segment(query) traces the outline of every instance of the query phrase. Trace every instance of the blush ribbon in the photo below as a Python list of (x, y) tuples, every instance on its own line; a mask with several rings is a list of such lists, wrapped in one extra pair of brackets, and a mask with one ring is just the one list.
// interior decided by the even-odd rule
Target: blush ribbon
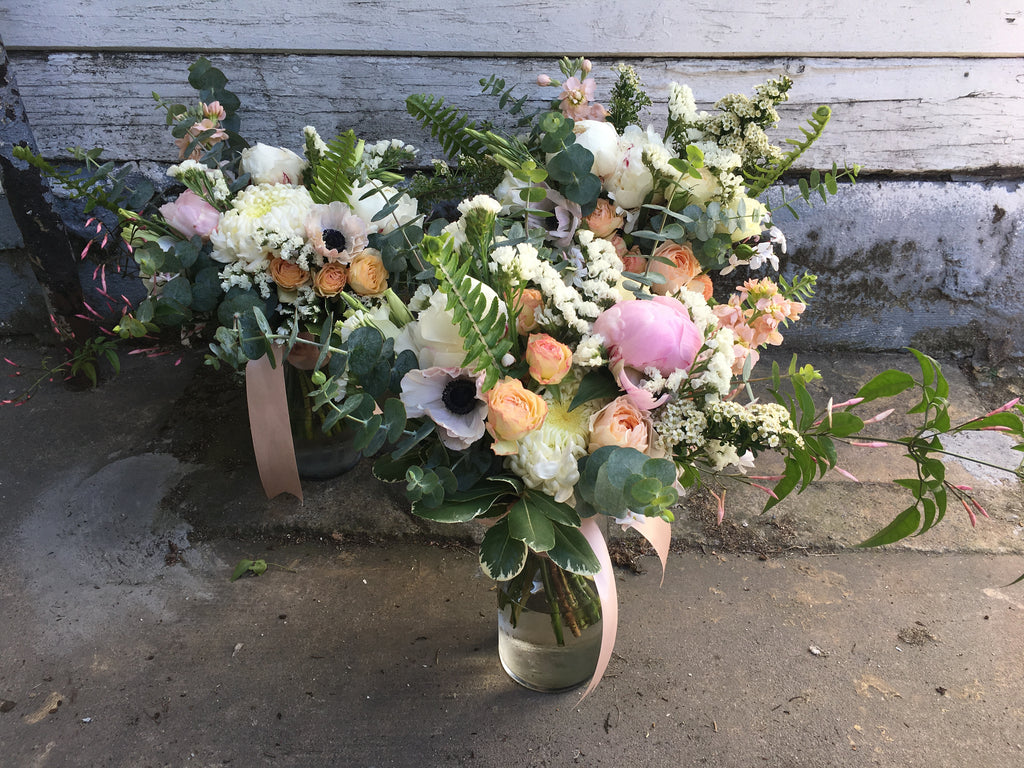
[[(589, 684), (577, 703), (578, 704), (597, 687), (610, 661), (617, 635), (618, 615), (617, 593), (612, 565), (606, 541), (595, 517), (583, 519), (581, 531), (595, 553), (601, 566), (594, 578), (602, 613), (602, 637), (597, 666)], [(658, 555), (662, 565), (662, 582), (663, 584), (671, 535), (671, 525), (663, 519), (652, 517), (624, 524), (622, 528), (632, 527), (650, 542)]]
[(289, 417), (283, 367), (284, 351), (275, 347), (274, 353), (276, 365), (272, 367), (269, 356), (249, 361), (246, 366), (246, 391), (251, 434), (255, 456), (262, 485), (268, 498), (273, 498), (281, 493), (290, 493), (302, 501), (303, 495), (297, 468)]

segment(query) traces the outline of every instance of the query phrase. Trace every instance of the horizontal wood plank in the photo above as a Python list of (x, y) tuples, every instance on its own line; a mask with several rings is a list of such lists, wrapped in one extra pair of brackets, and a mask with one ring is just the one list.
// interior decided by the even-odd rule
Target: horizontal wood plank
[(280, 0), (259, 9), (251, 0), (33, 0), (1, 0), (0, 25), (5, 44), (12, 50), (253, 51), (346, 54), (415, 53), (420, 54), (561, 55), (569, 44), (578, 53), (593, 55), (664, 55), (668, 56), (821, 55), (1017, 55), (1024, 52), (1024, 7), (999, 0), (892, 0), (886, 3), (863, 0), (695, 0), (667, 3), (642, 0), (577, 0), (571, 3), (548, 0), (297, 0)]
[[(648, 118), (658, 129), (664, 128), (668, 87), (673, 80), (690, 84), (704, 109), (729, 92), (751, 92), (756, 84), (786, 71), (796, 80), (775, 141), (797, 134), (797, 127), (819, 103), (833, 105), (833, 120), (823, 138), (800, 160), (799, 168), (829, 167), (833, 161), (863, 164), (865, 170), (901, 173), (968, 172), (989, 168), (1024, 169), (1024, 60), (873, 60), (771, 59), (718, 61), (647, 59), (633, 61), (656, 103)], [(251, 140), (301, 149), (302, 126), (314, 124), (326, 139), (351, 127), (368, 140), (397, 137), (422, 148), (424, 162), (440, 150), (405, 111), (405, 97), (414, 93), (435, 93), (479, 120), (500, 118), (494, 99), (480, 95), (479, 79), (497, 72), (540, 105), (556, 91), (535, 86), (537, 73), (558, 73), (552, 62), (516, 59), (298, 56), (238, 54), (212, 57), (230, 78), (229, 87), (242, 97), (243, 134)], [(192, 101), (196, 94), (187, 84), (187, 68), (194, 57), (184, 55), (14, 53), (10, 59), (41, 151), (50, 158), (67, 157), (67, 146), (103, 146), (112, 160), (175, 160), (175, 148), (151, 94), (154, 90), (167, 99)], [(613, 84), (612, 60), (595, 60), (599, 101)]]

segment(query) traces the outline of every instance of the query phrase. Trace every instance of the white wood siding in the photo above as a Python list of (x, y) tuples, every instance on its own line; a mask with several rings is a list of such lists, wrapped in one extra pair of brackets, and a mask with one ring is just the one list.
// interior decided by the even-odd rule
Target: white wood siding
[(571, 3), (546, 0), (281, 0), (271, 3), (241, 0), (5, 0), (0, 7), (0, 32), (9, 48), (65, 49), (257, 51), (344, 54), (419, 53), (423, 54), (548, 55), (576, 52), (591, 55), (739, 56), (786, 55), (1018, 55), (1024, 52), (1024, 6), (1014, 0), (673, 0), (577, 0)]

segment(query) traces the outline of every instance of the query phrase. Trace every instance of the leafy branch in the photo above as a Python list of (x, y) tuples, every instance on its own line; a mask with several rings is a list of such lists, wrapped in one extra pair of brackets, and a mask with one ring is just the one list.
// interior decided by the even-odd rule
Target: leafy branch
[(748, 182), (748, 195), (754, 198), (758, 197), (783, 175), (793, 164), (822, 134), (831, 116), (831, 109), (823, 104), (815, 110), (807, 122), (809, 129), (802, 126), (800, 128), (804, 140), (786, 139), (785, 143), (793, 147), (790, 151), (783, 155), (778, 161), (766, 166), (756, 166), (754, 172), (746, 174)]

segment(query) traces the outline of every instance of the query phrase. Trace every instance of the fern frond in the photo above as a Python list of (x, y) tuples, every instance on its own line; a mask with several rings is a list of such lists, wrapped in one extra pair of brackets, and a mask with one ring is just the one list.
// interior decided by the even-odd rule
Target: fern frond
[(481, 142), (468, 133), (466, 129), (477, 130), (478, 126), (455, 108), (444, 106), (443, 99), (427, 95), (413, 94), (406, 99), (407, 111), (422, 125), (430, 130), (431, 136), (439, 141), (444, 151), (449, 157), (454, 158), (461, 154), (477, 159), (482, 159), (488, 148)]
[(331, 140), (327, 145), (326, 151), (313, 168), (310, 195), (316, 204), (328, 204), (334, 201), (347, 202), (353, 186), (352, 179), (355, 175), (355, 168), (361, 157), (364, 145), (363, 140), (358, 140), (352, 129)]
[(490, 389), (503, 373), (502, 358), (511, 350), (512, 340), (508, 328), (508, 317), (497, 301), (484, 293), (482, 283), (468, 276), (470, 265), (469, 259), (460, 264), (459, 256), (454, 250), (449, 237), (425, 236), (421, 244), (421, 251), (426, 261), (434, 267), (440, 290), (447, 296), (447, 309), (452, 312), (454, 321), (459, 327), (466, 353), (461, 367), (484, 373), (483, 391)]
[(767, 167), (756, 167), (755, 173), (747, 174), (749, 184), (748, 189), (748, 195), (753, 198), (757, 198), (785, 173), (802, 154), (820, 137), (831, 117), (831, 111), (829, 107), (822, 105), (817, 108), (808, 120), (809, 130), (801, 125), (800, 129), (804, 140), (786, 139), (786, 143), (794, 147), (777, 162)]

